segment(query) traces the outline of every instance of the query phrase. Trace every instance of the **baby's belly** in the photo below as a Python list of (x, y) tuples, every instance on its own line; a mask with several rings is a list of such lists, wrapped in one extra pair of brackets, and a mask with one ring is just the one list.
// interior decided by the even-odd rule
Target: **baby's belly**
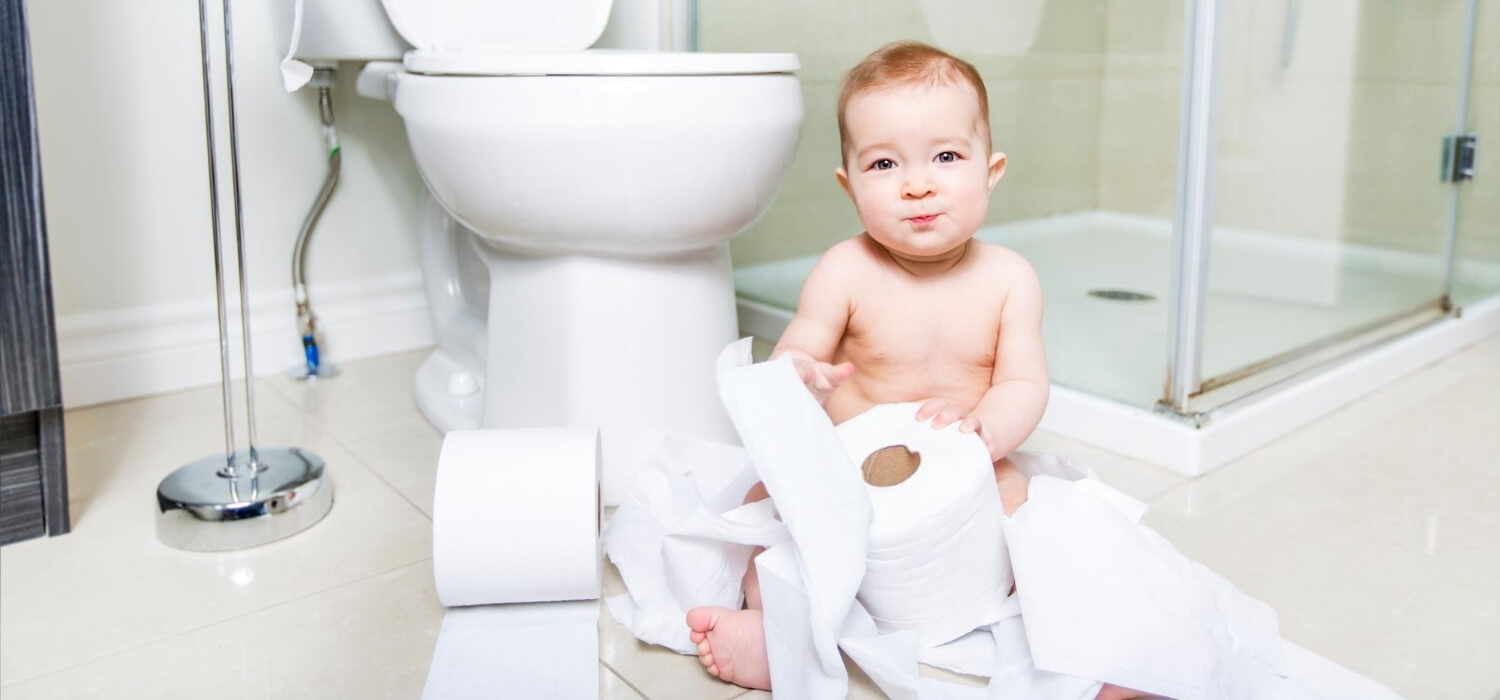
[[(876, 377), (856, 375), (848, 380), (827, 399), (824, 406), (833, 423), (837, 425), (864, 412), (877, 405), (907, 402), (922, 402), (935, 398), (944, 398), (961, 405), (965, 411), (973, 410), (989, 385), (988, 372), (982, 377), (961, 376), (942, 381), (940, 377), (923, 376), (918, 371), (912, 371), (907, 379), (899, 381), (881, 381)], [(919, 377), (925, 381), (911, 381)]]

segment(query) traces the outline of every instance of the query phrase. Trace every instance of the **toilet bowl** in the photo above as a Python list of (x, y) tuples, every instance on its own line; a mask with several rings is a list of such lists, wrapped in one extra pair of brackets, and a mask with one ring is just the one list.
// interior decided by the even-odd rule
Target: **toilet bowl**
[(611, 1), (383, 0), (395, 29), (414, 47), (399, 62), (369, 62), (359, 76), (359, 94), (390, 100), (401, 118), (425, 189), (420, 219), (422, 266), (438, 346), (416, 372), (416, 403), (438, 428), (581, 426), (600, 429), (602, 501), (614, 505), (624, 497), (643, 458), (670, 433), (737, 442), (715, 392), (714, 357), (738, 334), (728, 243), (768, 209), (792, 161), (803, 114), (794, 54), (727, 54), (586, 48), (600, 35)]

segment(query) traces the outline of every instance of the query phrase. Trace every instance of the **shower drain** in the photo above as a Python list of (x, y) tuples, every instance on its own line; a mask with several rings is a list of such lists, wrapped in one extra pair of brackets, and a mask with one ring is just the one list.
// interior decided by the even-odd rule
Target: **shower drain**
[(1112, 301), (1142, 302), (1155, 300), (1155, 296), (1147, 293), (1124, 289), (1112, 288), (1097, 288), (1087, 291), (1088, 295)]

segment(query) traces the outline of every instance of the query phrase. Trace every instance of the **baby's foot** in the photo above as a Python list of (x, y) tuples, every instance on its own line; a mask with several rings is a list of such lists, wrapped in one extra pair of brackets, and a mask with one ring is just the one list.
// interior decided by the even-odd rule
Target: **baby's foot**
[(710, 674), (723, 680), (743, 687), (765, 690), (770, 690), (770, 677), (761, 610), (731, 610), (720, 607), (697, 607), (687, 613), (687, 623), (691, 629), (690, 640), (697, 645), (700, 661)]

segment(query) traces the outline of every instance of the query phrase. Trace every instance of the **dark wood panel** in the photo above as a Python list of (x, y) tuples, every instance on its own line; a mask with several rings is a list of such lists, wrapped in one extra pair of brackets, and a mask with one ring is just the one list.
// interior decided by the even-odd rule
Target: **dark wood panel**
[(43, 507), (43, 492), (38, 417), (35, 412), (0, 417), (0, 544), (41, 536), (46, 531)]
[(40, 165), (24, 0), (0, 0), (0, 544), (49, 534), (61, 534), (70, 530), (63, 441), (63, 418), (49, 272)]
[(47, 534), (54, 536), (70, 532), (70, 516), (68, 486), (65, 467), (65, 451), (63, 409), (59, 407), (38, 411), (38, 443), (43, 491), (43, 505)]
[(0, 415), (61, 406), (43, 209), (42, 186), (31, 78), (24, 0), (0, 0), (0, 123), (5, 124), (0, 130)]

